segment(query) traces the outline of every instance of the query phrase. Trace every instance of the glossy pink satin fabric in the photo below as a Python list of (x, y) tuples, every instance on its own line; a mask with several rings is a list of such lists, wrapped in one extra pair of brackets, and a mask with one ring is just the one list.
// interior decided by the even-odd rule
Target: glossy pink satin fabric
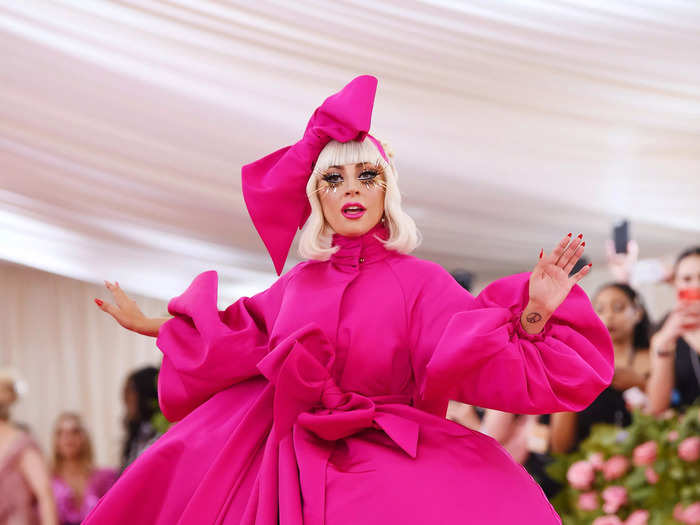
[(527, 299), (529, 273), (496, 280), (475, 299), (438, 265), (384, 249), (376, 235), (387, 235), (380, 225), (361, 238), (334, 237), (341, 249), (327, 262), (310, 261), (299, 264), (261, 294), (240, 300), (221, 312), (216, 309), (217, 273), (203, 272), (168, 308), (175, 317), (162, 327), (157, 343), (165, 355), (159, 381), (160, 405), (168, 418), (180, 421), (130, 467), (85, 522), (89, 525), (204, 524), (308, 525), (407, 524), (558, 524), (559, 518), (534, 480), (491, 438), (444, 419), (448, 399), (516, 413), (541, 413), (583, 409), (613, 380), (613, 353), (610, 338), (582, 289), (576, 285), (540, 335), (527, 335), (518, 322)]

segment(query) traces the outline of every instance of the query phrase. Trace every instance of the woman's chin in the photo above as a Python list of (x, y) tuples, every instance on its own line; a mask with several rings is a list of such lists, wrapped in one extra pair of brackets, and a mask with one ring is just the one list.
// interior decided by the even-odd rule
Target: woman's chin
[(364, 235), (372, 229), (376, 224), (371, 224), (371, 221), (363, 220), (351, 221), (353, 220), (345, 219), (334, 231), (340, 235), (348, 237), (355, 237)]

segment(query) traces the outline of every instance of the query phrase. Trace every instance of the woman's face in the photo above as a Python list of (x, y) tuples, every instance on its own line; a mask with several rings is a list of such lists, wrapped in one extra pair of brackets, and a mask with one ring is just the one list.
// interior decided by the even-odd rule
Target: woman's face
[(77, 421), (73, 418), (68, 417), (61, 420), (58, 424), (56, 431), (56, 445), (58, 454), (65, 459), (69, 460), (78, 457), (85, 443), (85, 436), (82, 429)]
[(351, 237), (363, 235), (375, 226), (381, 219), (384, 213), (385, 177), (383, 168), (379, 165), (367, 163), (360, 163), (329, 167), (320, 174), (317, 187), (322, 208), (325, 219), (331, 228), (338, 234)]
[(675, 273), (674, 284), (677, 290), (692, 288), (700, 288), (700, 255), (691, 255), (686, 257), (685, 257), (679, 262)]
[(637, 308), (624, 292), (615, 287), (609, 287), (602, 290), (594, 299), (593, 304), (596, 312), (607, 328), (610, 334), (611, 338), (614, 342), (626, 342), (633, 338), (634, 330), (635, 325), (641, 320), (642, 314), (641, 310)]

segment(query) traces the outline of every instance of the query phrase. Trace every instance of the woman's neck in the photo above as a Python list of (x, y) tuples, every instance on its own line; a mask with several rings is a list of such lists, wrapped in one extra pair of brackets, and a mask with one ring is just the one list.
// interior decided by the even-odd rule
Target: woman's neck
[(64, 459), (61, 465), (60, 470), (58, 474), (65, 477), (71, 477), (81, 475), (86, 475), (89, 471), (87, 464), (79, 459), (76, 458), (72, 459)]
[(613, 341), (614, 353), (615, 361), (625, 366), (630, 364), (632, 357), (634, 353), (634, 346), (632, 340), (625, 340), (621, 341)]

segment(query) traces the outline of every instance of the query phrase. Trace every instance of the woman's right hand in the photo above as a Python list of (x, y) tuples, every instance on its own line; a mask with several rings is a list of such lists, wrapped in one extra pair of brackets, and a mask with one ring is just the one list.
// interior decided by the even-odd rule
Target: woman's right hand
[(108, 302), (104, 302), (99, 299), (95, 299), (95, 302), (101, 310), (111, 315), (120, 325), (129, 330), (146, 335), (152, 335), (149, 331), (149, 320), (143, 313), (138, 306), (119, 286), (118, 282), (112, 283), (105, 281), (105, 286), (111, 293), (114, 299), (114, 304)]

